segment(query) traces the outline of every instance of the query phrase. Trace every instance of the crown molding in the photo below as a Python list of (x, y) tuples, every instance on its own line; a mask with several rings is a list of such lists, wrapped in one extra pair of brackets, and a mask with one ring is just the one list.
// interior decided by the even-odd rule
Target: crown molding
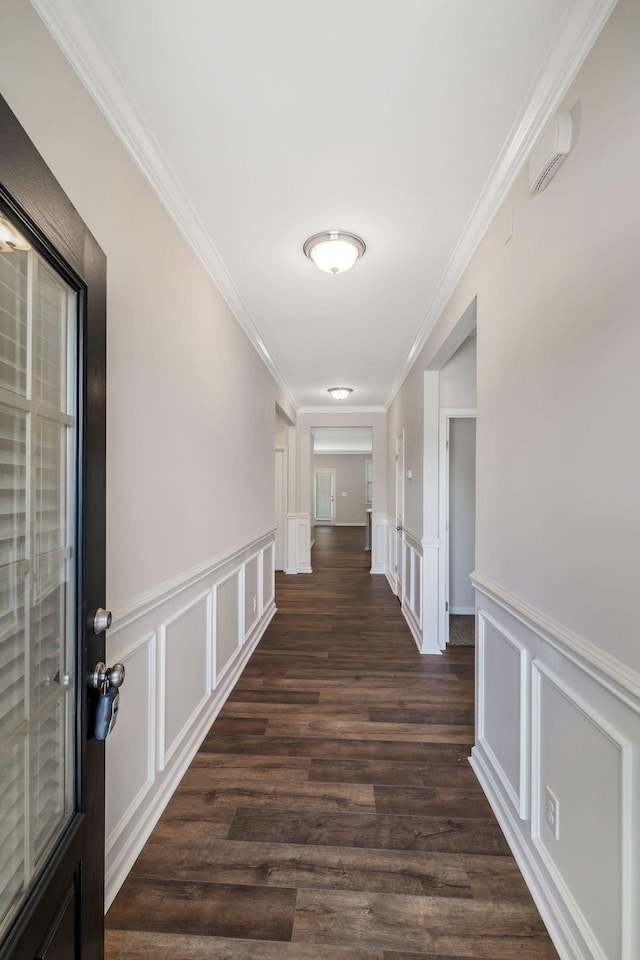
[(137, 109), (115, 64), (108, 53), (83, 7), (75, 0), (30, 0), (33, 6), (81, 81), (152, 188), (214, 283), (226, 304), (291, 404), (297, 411), (298, 401), (292, 389), (268, 350), (222, 259), (179, 181)]
[(576, 0), (563, 21), (527, 98), (509, 134), (441, 278), (407, 358), (394, 383), (385, 406), (388, 410), (455, 290), (463, 274), (521, 171), (534, 144), (557, 109), (613, 10), (619, 0)]
[(373, 414), (386, 413), (388, 409), (384, 406), (355, 406), (336, 408), (334, 400), (334, 405), (302, 406), (297, 409), (297, 414), (334, 414), (339, 417), (354, 414)]

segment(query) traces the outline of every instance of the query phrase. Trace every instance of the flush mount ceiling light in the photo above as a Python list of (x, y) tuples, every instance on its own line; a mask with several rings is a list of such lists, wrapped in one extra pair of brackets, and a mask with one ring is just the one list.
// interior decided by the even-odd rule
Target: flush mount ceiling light
[(13, 226), (6, 218), (0, 216), (0, 251), (5, 252), (10, 252), (15, 250), (24, 251), (31, 249), (31, 245), (28, 242)]
[(346, 398), (353, 392), (353, 388), (347, 387), (334, 387), (327, 390), (333, 398), (337, 400), (341, 400)]
[(306, 240), (303, 246), (304, 253), (309, 258), (322, 270), (328, 273), (335, 274), (349, 270), (364, 253), (366, 249), (364, 241), (353, 233), (335, 230), (331, 230), (316, 234)]

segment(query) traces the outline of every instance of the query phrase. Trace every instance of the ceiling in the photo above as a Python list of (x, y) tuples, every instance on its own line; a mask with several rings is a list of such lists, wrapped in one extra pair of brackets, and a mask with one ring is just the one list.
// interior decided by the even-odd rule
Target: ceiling
[[(539, 132), (588, 49), (584, 27), (603, 0), (398, 0), (325, 0), (317, 4), (300, 0), (108, 0), (31, 0), (207, 268), (238, 319), (298, 410), (337, 405), (325, 391), (336, 383), (354, 387), (344, 409), (384, 408), (390, 401)], [(306, 237), (331, 227), (355, 232), (364, 238), (368, 251), (349, 273), (333, 276), (320, 272), (301, 252)]]

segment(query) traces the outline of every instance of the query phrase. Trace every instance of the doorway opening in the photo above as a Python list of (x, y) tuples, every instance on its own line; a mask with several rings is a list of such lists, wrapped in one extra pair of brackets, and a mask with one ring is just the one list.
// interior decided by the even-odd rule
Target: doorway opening
[(326, 426), (311, 428), (311, 467), (313, 516), (314, 530), (312, 540), (312, 546), (317, 532), (324, 526), (363, 528), (360, 532), (354, 529), (363, 550), (371, 550), (371, 524), (374, 490), (373, 459), (373, 428), (369, 426)]
[(442, 628), (440, 634), (443, 650), (450, 642), (459, 645), (472, 645), (475, 641), (475, 599), (470, 577), (475, 568), (476, 412), (473, 408), (440, 410), (440, 438), (441, 518), (440, 527), (443, 532), (440, 576)]

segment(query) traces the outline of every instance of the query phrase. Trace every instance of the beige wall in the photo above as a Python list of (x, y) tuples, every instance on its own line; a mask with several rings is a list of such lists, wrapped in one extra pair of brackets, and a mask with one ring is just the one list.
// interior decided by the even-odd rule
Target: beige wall
[(365, 508), (371, 508), (371, 504), (365, 504), (365, 463), (372, 460), (371, 454), (363, 455), (321, 455), (315, 454), (312, 460), (312, 471), (321, 470), (335, 469), (336, 473), (335, 514), (335, 521), (337, 525), (344, 524), (365, 525)]
[(200, 265), (26, 0), (5, 0), (2, 11), (3, 54), (0, 63), (0, 86), (4, 96), (106, 253), (108, 261), (108, 359), (107, 604), (117, 610), (148, 591), (212, 557), (226, 553), (274, 527), (274, 409), (278, 392), (270, 375)]
[[(630, 427), (640, 416), (640, 286), (638, 266), (640, 243), (640, 126), (637, 122), (640, 84), (640, 4), (621, 0), (562, 104), (575, 112), (577, 135), (573, 151), (545, 192), (533, 197), (524, 170), (507, 201), (513, 205), (514, 236), (505, 247), (499, 216), (480, 246), (390, 411), (389, 437), (406, 424), (407, 462), (415, 467), (422, 457), (420, 430), (422, 375), (472, 300), (477, 295), (478, 522), (476, 564), (479, 572), (629, 666), (640, 669), (635, 602), (638, 576), (640, 445), (629, 441)], [(407, 502), (407, 517), (418, 523), (418, 503)]]

